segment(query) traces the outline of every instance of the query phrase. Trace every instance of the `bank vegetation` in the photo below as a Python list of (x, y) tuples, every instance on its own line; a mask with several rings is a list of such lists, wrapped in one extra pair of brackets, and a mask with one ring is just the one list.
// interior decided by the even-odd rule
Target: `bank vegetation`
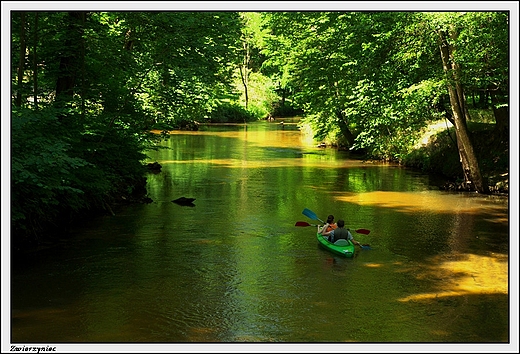
[[(203, 122), (246, 122), (297, 114), (303, 117), (301, 124), (312, 131), (317, 143), (325, 142), (331, 146), (347, 149), (366, 158), (388, 160), (444, 175), (451, 182), (446, 187), (480, 193), (507, 192), (509, 156), (509, 15), (507, 11), (485, 12), (189, 12), (11, 11), (11, 239), (17, 243), (39, 242), (45, 233), (53, 234), (88, 214), (113, 213), (112, 207), (120, 203), (146, 200), (147, 151), (158, 148), (158, 136), (150, 130), (195, 129)], [(438, 121), (448, 126), (422, 145), (424, 135)]]

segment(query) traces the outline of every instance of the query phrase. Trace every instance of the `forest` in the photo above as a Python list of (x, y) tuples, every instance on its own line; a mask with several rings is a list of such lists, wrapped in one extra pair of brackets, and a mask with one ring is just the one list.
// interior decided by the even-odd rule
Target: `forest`
[[(11, 239), (21, 245), (38, 242), (51, 230), (66, 228), (72, 221), (101, 211), (110, 213), (112, 204), (139, 200), (146, 192), (147, 152), (157, 148), (162, 135), (152, 132), (179, 129), (196, 129), (201, 124), (211, 122), (252, 122), (272, 117), (301, 116), (301, 128), (310, 130), (317, 141), (358, 154), (366, 158), (391, 161), (442, 174), (466, 191), (481, 193), (503, 191), (491, 177), (498, 173), (508, 179), (509, 119), (509, 75), (510, 36), (509, 12), (195, 12), (185, 11), (169, 12), (11, 11)], [(417, 142), (431, 122), (442, 120), (454, 128), (442, 131), (427, 147), (418, 147)]]

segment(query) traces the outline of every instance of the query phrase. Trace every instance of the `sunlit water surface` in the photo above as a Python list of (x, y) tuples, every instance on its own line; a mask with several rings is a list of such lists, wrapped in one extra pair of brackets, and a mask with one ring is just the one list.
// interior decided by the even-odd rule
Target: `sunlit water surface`
[[(162, 164), (162, 172), (148, 175), (148, 195), (154, 202), (117, 209), (116, 216), (105, 216), (74, 230), (72, 238), (64, 237), (59, 246), (33, 254), (30, 261), (12, 271), (12, 341), (45, 343), (118, 342), (179, 343), (236, 342), (356, 342), (360, 343), (505, 342), (509, 340), (508, 256), (509, 250), (508, 198), (439, 191), (431, 177), (394, 165), (350, 159), (347, 152), (317, 148), (291, 122), (258, 124), (202, 127), (199, 132), (173, 132), (162, 145), (169, 148), (150, 153), (150, 160)], [(337, 258), (318, 246), (314, 227), (295, 227), (296, 220), (318, 224), (301, 213), (307, 207), (324, 220), (329, 213), (346, 220), (347, 228), (369, 228), (370, 234), (353, 234), (359, 242), (371, 244), (372, 250), (357, 250), (354, 259)], [(193, 206), (181, 206), (170, 201), (181, 196), (196, 198)]]

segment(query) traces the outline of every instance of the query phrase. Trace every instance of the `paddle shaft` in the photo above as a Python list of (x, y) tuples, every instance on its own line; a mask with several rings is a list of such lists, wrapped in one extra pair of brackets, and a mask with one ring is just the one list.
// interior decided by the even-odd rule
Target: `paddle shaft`
[[(316, 224), (311, 224), (307, 222), (301, 221), (297, 221), (299, 222), (296, 222), (295, 226), (305, 227), (312, 226), (321, 226)], [(358, 229), (353, 231), (357, 232), (356, 233), (368, 235), (370, 232), (370, 230), (366, 229)]]

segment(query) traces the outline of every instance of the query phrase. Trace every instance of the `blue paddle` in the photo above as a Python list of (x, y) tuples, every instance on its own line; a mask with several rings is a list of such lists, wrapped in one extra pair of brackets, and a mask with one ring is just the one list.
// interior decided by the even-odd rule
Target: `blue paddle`
[(324, 224), (325, 222), (318, 217), (314, 212), (306, 208), (302, 211), (302, 215), (303, 214), (310, 218), (310, 219), (317, 220)]

